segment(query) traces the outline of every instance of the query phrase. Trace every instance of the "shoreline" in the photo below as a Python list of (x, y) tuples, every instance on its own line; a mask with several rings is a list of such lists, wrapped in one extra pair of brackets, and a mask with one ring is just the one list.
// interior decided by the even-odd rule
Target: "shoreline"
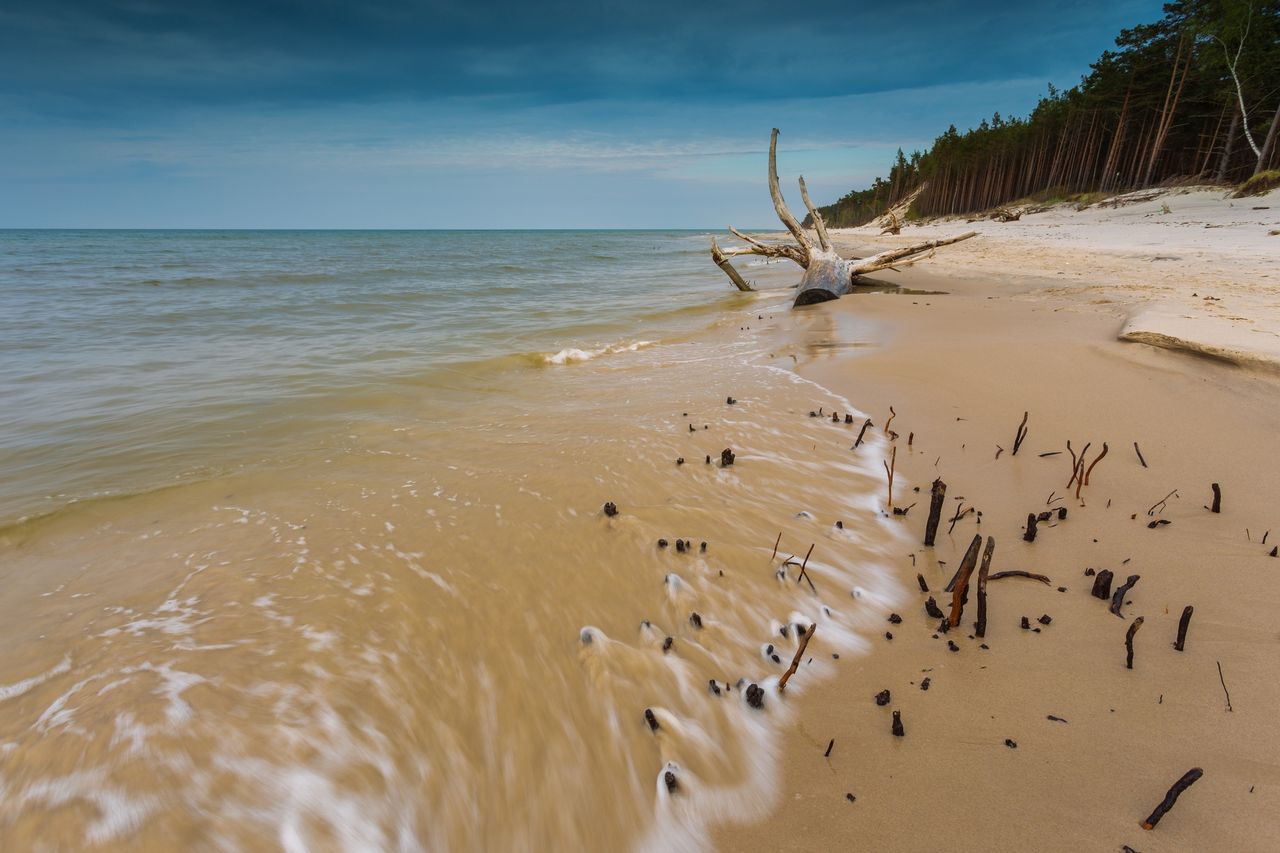
[[(1063, 248), (1036, 244), (1036, 230), (1006, 244), (998, 241), (1015, 224), (990, 223), (981, 237), (949, 248), (915, 269), (885, 278), (920, 291), (946, 291), (946, 295), (860, 295), (820, 307), (795, 324), (806, 328), (797, 347), (811, 357), (798, 370), (870, 412), (878, 430), (894, 406), (898, 472), (923, 494), (899, 495), (898, 506), (924, 498), (901, 522), (915, 546), (894, 564), (913, 599), (887, 639), (816, 690), (786, 738), (778, 808), (755, 824), (724, 827), (716, 834), (717, 848), (797, 849), (848, 841), (870, 849), (926, 849), (944, 838), (952, 849), (1214, 849), (1265, 850), (1280, 844), (1280, 749), (1269, 714), (1280, 699), (1274, 676), (1273, 575), (1280, 563), (1266, 555), (1280, 533), (1280, 491), (1267, 455), (1280, 428), (1280, 382), (1271, 374), (1117, 338), (1122, 326), (1151, 294), (1192, 307), (1207, 285), (1232, 298), (1248, 296), (1254, 327), (1279, 328), (1255, 254), (1224, 264), (1240, 247), (1205, 250), (1155, 285), (1143, 254), (1123, 245), (1126, 232), (1100, 218), (1092, 233), (1115, 228), (1112, 247), (1098, 249), (1093, 267), (1121, 272), (1099, 284), (1083, 266), (1064, 285), (1052, 267), (1064, 259)], [(1019, 569), (1049, 575), (1052, 586), (1012, 578), (991, 583), (987, 650), (970, 637), (974, 603), (951, 635), (935, 638), (914, 578), (920, 571), (945, 610), (942, 589), (973, 535), (997, 539), (992, 571)], [(1064, 493), (1070, 466), (1064, 443), (1110, 443), (1081, 500), (1046, 501)], [(1119, 620), (1090, 595), (1086, 567), (1142, 576)], [(1154, 832), (1137, 826), (1176, 779), (1196, 765), (1206, 772)], [(930, 483), (938, 475), (949, 485), (937, 547), (920, 547)], [(851, 314), (881, 329), (877, 348), (842, 348), (841, 323)], [(1021, 541), (1027, 512), (1066, 505), (1070, 517), (1043, 526), (1035, 543)], [(899, 239), (839, 231), (842, 247), (918, 239), (913, 227)], [(1135, 639), (1135, 669), (1125, 669), (1124, 630), (1140, 614), (1146, 623)], [(1170, 649), (1182, 608), (1195, 606), (1185, 652)], [(983, 512), (980, 527), (971, 514), (944, 533), (959, 496)], [(1009, 453), (1022, 412), (1030, 412), (1028, 438), (1017, 458)], [(1223, 512), (1206, 511), (1212, 482), (1223, 485)], [(891, 736), (889, 710), (901, 710), (907, 736)], [(1146, 510), (1175, 487), (1180, 495), (1153, 517)], [(1216, 664), (1221, 662), (1234, 707), (1227, 713)], [(1217, 306), (1193, 313), (1198, 336)], [(1068, 254), (1091, 240), (1089, 228), (1078, 230)], [(872, 696), (889, 688), (891, 705), (878, 708)], [(1019, 628), (1023, 615), (1039, 633)], [(1139, 464), (1135, 440), (1150, 467)]]

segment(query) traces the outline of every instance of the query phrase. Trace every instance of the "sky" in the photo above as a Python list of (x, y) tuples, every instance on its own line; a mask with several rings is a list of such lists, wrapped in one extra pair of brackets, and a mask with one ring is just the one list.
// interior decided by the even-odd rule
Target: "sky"
[(994, 113), (1024, 115), (1048, 86), (1073, 86), (1122, 28), (1160, 18), (1160, 3), (1149, 0), (1078, 0), (1074, 3), (971, 0), (821, 3), (600, 0), (593, 2), (190, 0), (5, 0), (0, 6), (0, 227), (352, 227), (431, 228), (540, 227), (754, 227), (775, 223), (765, 181), (769, 130), (780, 127), (779, 166), (786, 192), (799, 208), (794, 176), (803, 174), (817, 204), (828, 203), (884, 173), (897, 150), (923, 149), (951, 123), (964, 130)]

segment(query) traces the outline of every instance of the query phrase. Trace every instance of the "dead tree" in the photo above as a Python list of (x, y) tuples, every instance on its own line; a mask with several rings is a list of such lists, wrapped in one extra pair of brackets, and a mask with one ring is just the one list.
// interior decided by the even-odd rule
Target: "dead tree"
[(823, 219), (810, 200), (802, 178), (800, 182), (802, 199), (813, 220), (816, 244), (789, 210), (780, 189), (776, 165), (776, 144), (779, 131), (775, 127), (771, 136), (768, 165), (768, 184), (775, 212), (795, 243), (766, 243), (746, 235), (731, 227), (728, 231), (747, 245), (730, 249), (721, 249), (713, 237), (710, 256), (739, 290), (749, 291), (754, 289), (732, 265), (731, 259), (742, 254), (793, 261), (804, 270), (794, 305), (798, 306), (833, 300), (851, 291), (862, 274), (909, 265), (919, 260), (922, 253), (977, 235), (972, 231), (954, 237), (923, 242), (887, 251), (862, 259), (844, 259), (836, 252), (831, 242)]

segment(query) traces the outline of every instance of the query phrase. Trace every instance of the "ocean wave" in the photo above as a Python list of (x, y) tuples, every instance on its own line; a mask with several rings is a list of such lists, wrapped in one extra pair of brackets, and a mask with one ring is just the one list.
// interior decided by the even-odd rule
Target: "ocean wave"
[(630, 343), (620, 344), (613, 344), (596, 349), (586, 350), (571, 347), (565, 348), (554, 354), (542, 356), (544, 363), (550, 365), (563, 365), (576, 362), (587, 361), (602, 356), (625, 352), (634, 352), (640, 349), (655, 345), (654, 341), (639, 340)]

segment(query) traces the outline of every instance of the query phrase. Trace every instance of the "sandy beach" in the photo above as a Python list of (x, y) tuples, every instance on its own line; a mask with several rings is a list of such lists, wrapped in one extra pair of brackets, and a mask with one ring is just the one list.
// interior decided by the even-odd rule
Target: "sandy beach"
[[(1269, 555), (1280, 537), (1280, 486), (1273, 457), (1280, 428), (1280, 281), (1278, 273), (1280, 198), (1226, 199), (1221, 190), (1195, 190), (1126, 205), (1033, 213), (1014, 223), (942, 221), (881, 238), (873, 227), (837, 232), (842, 253), (860, 255), (969, 228), (981, 233), (888, 280), (922, 293), (854, 295), (786, 319), (803, 330), (795, 353), (803, 374), (859, 402), (880, 432), (894, 407), (898, 507), (913, 506), (898, 522), (914, 544), (895, 563), (912, 599), (871, 654), (850, 660), (804, 703), (786, 745), (777, 807), (753, 824), (723, 828), (717, 839), (720, 849), (1034, 850), (1273, 850), (1280, 844), (1280, 749), (1274, 713), (1280, 694), (1274, 674), (1277, 559)], [(942, 591), (976, 533), (996, 540), (991, 572), (1021, 570), (1047, 575), (1051, 584), (1016, 577), (990, 581), (986, 640), (974, 639), (972, 599), (958, 627), (941, 636), (923, 604), (932, 595), (946, 611), (952, 598)], [(1101, 569), (1139, 577), (1118, 617), (1089, 592)], [(1139, 826), (1176, 780), (1194, 766), (1205, 772), (1152, 832)], [(1066, 442), (1109, 449), (1076, 499)], [(948, 484), (942, 526), (933, 549), (920, 545), (934, 478)], [(848, 316), (877, 325), (875, 348), (842, 348)], [(1023, 541), (1027, 515), (1060, 508), (1069, 515), (1040, 525), (1035, 542)], [(1125, 630), (1140, 615), (1133, 669), (1126, 669)], [(1171, 648), (1186, 605), (1194, 606), (1184, 651)], [(1029, 431), (1016, 458), (1011, 449), (1024, 411)], [(1221, 513), (1210, 512), (1213, 482), (1222, 487)], [(900, 710), (905, 737), (890, 734), (892, 712)], [(883, 708), (873, 698), (883, 689), (892, 695)], [(977, 508), (953, 524), (959, 507)]]

